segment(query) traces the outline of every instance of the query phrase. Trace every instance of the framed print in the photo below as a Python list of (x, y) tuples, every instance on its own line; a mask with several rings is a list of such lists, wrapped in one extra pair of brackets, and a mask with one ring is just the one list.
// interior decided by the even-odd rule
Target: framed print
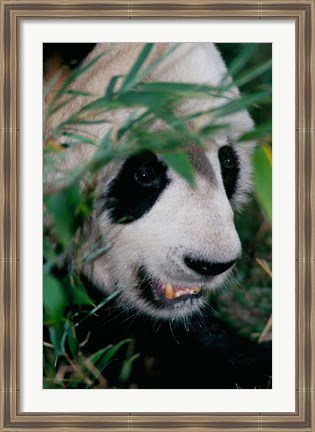
[(314, 261), (313, 195), (314, 95), (314, 4), (309, 0), (252, 2), (169, 2), (163, 5), (147, 2), (1, 1), (1, 177), (1, 346), (1, 430), (81, 430), (183, 430), (314, 431), (314, 297), (312, 293)]

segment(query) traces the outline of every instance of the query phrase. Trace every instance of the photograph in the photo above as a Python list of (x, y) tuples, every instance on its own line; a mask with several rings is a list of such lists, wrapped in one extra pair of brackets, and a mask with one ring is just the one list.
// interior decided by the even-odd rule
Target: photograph
[(314, 121), (315, 3), (311, 0), (186, 1), (170, 0), (162, 3), (145, 1), (75, 0), (0, 0), (0, 125), (0, 320), (0, 431), (133, 431), (267, 432), (284, 431), (315, 432), (314, 263)]
[(272, 72), (272, 43), (150, 42), (103, 42), (95, 43), (43, 43), (43, 385), (43, 389), (230, 389), (272, 390)]

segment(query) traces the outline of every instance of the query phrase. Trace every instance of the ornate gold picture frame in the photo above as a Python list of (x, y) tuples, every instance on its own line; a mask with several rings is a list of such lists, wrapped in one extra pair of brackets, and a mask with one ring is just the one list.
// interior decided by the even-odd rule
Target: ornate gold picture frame
[[(118, 2), (103, 0), (89, 2), (38, 0), (1, 0), (0, 90), (1, 99), (0, 112), (0, 288), (1, 292), (0, 311), (0, 381), (1, 385), (0, 402), (0, 431), (69, 430), (159, 431), (167, 430), (230, 431), (237, 429), (251, 431), (315, 431), (315, 361), (315, 342), (314, 338), (315, 298), (313, 294), (315, 249), (314, 210), (315, 182), (313, 165), (314, 157), (315, 105), (314, 74), (315, 56), (315, 3), (311, 0), (245, 0), (241, 1), (223, 0), (217, 1), (205, 0), (180, 2), (176, 0), (161, 3), (155, 2), (123, 0)], [(20, 181), (19, 172), (20, 168), (19, 70), (19, 43), (20, 27), (23, 20), (35, 20), (40, 18), (49, 20), (58, 19), (119, 19), (132, 20), (151, 19), (170, 20), (197, 19), (252, 20), (294, 20), (296, 33), (296, 246), (296, 389), (295, 412), (263, 413), (232, 413), (228, 411), (223, 413), (96, 413), (26, 413), (21, 411), (19, 402), (20, 390), (20, 339), (19, 332), (20, 300), (20, 283), (19, 264), (22, 259), (19, 248), (20, 225), (19, 214)]]

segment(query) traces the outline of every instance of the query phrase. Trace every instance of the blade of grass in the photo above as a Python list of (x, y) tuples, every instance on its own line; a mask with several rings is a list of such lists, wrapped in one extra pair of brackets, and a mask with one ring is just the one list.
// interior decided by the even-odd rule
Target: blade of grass
[(256, 47), (257, 44), (250, 44), (246, 46), (246, 48), (240, 54), (235, 57), (233, 61), (229, 65), (227, 74), (223, 77), (220, 83), (220, 86), (223, 85), (230, 76), (235, 77), (238, 73), (247, 64), (250, 58), (251, 59), (255, 52), (257, 48)]
[(246, 133), (239, 137), (238, 141), (242, 142), (256, 140), (262, 138), (269, 137), (271, 136), (272, 128), (272, 122), (268, 122), (258, 126), (252, 131)]
[(202, 97), (207, 97), (210, 95), (214, 97), (222, 97), (224, 92), (228, 89), (225, 87), (214, 87), (206, 85), (193, 84), (187, 83), (160, 82), (145, 82), (137, 85), (134, 89), (136, 91), (157, 92), (162, 95), (170, 95), (175, 96), (179, 98)]
[(119, 381), (124, 384), (125, 383), (126, 383), (130, 376), (132, 368), (132, 365), (136, 359), (140, 357), (140, 354), (138, 353), (136, 354), (135, 354), (123, 362), (123, 364), (119, 377)]
[(125, 89), (126, 88), (121, 88), (122, 92), (130, 88), (135, 85), (142, 80), (151, 72), (156, 68), (158, 64), (159, 64), (173, 52), (180, 44), (176, 43), (168, 50), (162, 55), (160, 56), (150, 64), (142, 71), (138, 71), (137, 75), (135, 76), (134, 77), (132, 81), (132, 85)]
[(114, 89), (119, 78), (121, 78), (121, 75), (117, 75), (117, 76), (112, 77), (107, 87), (105, 94), (105, 98), (111, 100), (113, 95)]
[(120, 92), (123, 93), (130, 89), (130, 88), (134, 86), (138, 80), (138, 79), (137, 75), (140, 69), (143, 65), (152, 50), (154, 45), (151, 43), (147, 43), (142, 50), (139, 55), (134, 64), (127, 75), (126, 75), (124, 80), (120, 89)]
[(214, 114), (217, 118), (232, 114), (248, 107), (257, 103), (261, 104), (264, 102), (266, 102), (271, 93), (271, 89), (266, 90), (247, 95), (245, 95), (238, 99), (229, 102), (225, 104), (215, 108), (208, 111)]
[(131, 339), (124, 339), (116, 344), (111, 346), (106, 347), (105, 349), (101, 350), (103, 352), (98, 352), (89, 357), (88, 360), (90, 361), (96, 366), (100, 373), (104, 370), (104, 369), (109, 363), (120, 349), (125, 345), (131, 342), (133, 340)]
[(69, 89), (64, 92), (64, 93), (70, 95), (77, 96), (81, 96), (85, 97), (92, 96), (92, 94), (90, 93), (77, 90), (73, 89)]
[(84, 321), (97, 312), (104, 306), (111, 301), (117, 297), (121, 294), (122, 290), (117, 290), (109, 296), (107, 297), (95, 307), (81, 320), (77, 323), (76, 322), (75, 327), (77, 327), (83, 323)]
[(83, 136), (83, 135), (70, 132), (64, 131), (63, 135), (66, 137), (70, 138), (74, 140), (77, 140), (77, 142), (82, 143), (90, 144), (92, 145), (96, 145), (94, 141), (87, 137)]
[(248, 71), (246, 72), (238, 78), (234, 80), (235, 86), (236, 84), (239, 88), (240, 87), (254, 79), (258, 77), (267, 71), (271, 69), (272, 64), (272, 60), (271, 59), (266, 62), (252, 68)]
[(62, 75), (63, 71), (62, 70), (58, 70), (54, 75), (49, 81), (46, 85), (43, 90), (43, 95), (44, 97), (48, 95), (52, 90), (55, 85), (58, 81)]
[(271, 226), (272, 220), (272, 172), (271, 151), (269, 147), (265, 146), (258, 146), (255, 150), (253, 156), (254, 175), (255, 191), (258, 201), (268, 221)]

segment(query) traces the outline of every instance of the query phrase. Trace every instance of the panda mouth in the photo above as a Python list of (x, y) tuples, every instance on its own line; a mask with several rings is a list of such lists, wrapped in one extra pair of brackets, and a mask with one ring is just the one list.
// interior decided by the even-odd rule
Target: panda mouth
[(166, 306), (171, 306), (189, 301), (189, 299), (193, 300), (199, 298), (202, 294), (202, 288), (197, 286), (191, 287), (186, 287), (183, 285), (176, 285), (169, 282), (163, 282), (160, 280), (151, 276), (142, 268), (139, 272), (139, 276), (140, 282), (139, 286), (141, 298), (142, 297), (152, 303), (158, 304)]

